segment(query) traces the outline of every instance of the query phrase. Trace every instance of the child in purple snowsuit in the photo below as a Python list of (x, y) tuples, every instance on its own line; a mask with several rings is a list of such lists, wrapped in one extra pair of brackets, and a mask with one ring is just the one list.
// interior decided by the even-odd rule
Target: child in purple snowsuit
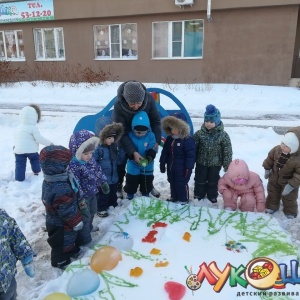
[(84, 226), (78, 233), (79, 244), (83, 246), (87, 245), (92, 241), (91, 232), (99, 230), (98, 226), (93, 227), (93, 220), (97, 210), (97, 196), (98, 190), (100, 187), (105, 194), (109, 193), (109, 186), (107, 182), (107, 179), (101, 168), (94, 159), (92, 155), (99, 142), (99, 138), (95, 137), (92, 133), (86, 130), (80, 130), (72, 135), (69, 142), (69, 147), (73, 155), (72, 161), (70, 162), (69, 167), (80, 186), (80, 196), (79, 205), (82, 211)]

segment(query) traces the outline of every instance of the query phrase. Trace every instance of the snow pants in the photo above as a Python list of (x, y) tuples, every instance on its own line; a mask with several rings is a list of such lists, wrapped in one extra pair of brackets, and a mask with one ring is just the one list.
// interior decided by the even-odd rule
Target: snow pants
[(77, 239), (78, 243), (79, 246), (83, 246), (87, 244), (92, 241), (91, 232), (93, 228), (93, 220), (95, 215), (97, 211), (97, 196), (95, 196), (91, 198), (86, 198), (84, 199), (86, 203), (88, 209), (84, 211), (82, 211), (82, 216), (83, 222), (84, 224), (82, 229), (78, 231), (78, 235)]
[(39, 161), (39, 155), (37, 152), (35, 153), (15, 154), (15, 180), (18, 181), (23, 181), (25, 180), (26, 166), (27, 162), (27, 158), (29, 159), (33, 173), (38, 173), (42, 170), (41, 169)]
[(109, 184), (110, 190), (109, 194), (104, 194), (100, 188), (97, 198), (97, 209), (99, 212), (107, 210), (110, 206), (116, 207), (117, 205), (118, 207), (117, 198), (117, 183), (113, 184)]
[(248, 212), (253, 212), (256, 206), (256, 199), (254, 193), (238, 193), (236, 190), (232, 189), (225, 189), (223, 193), (224, 206), (225, 210), (227, 208), (231, 208), (234, 212), (237, 208), (237, 201), (240, 196), (240, 205), (239, 209), (243, 212), (250, 211)]
[(267, 190), (268, 194), (266, 198), (266, 208), (271, 209), (276, 211), (279, 209), (280, 205), (280, 201), (282, 198), (283, 206), (283, 211), (285, 215), (292, 215), (296, 217), (298, 212), (298, 203), (297, 205), (298, 194), (299, 188), (296, 188), (291, 191), (288, 195), (284, 196), (282, 196), (282, 192), (284, 188), (284, 186), (280, 185), (275, 181), (271, 180), (271, 178), (270, 178), (267, 185)]
[(195, 177), (194, 198), (203, 199), (207, 196), (209, 200), (213, 199), (217, 199), (218, 193), (218, 181), (220, 177), (219, 174), (222, 166), (218, 166), (208, 167), (198, 164), (196, 164), (195, 173)]
[(135, 194), (137, 191), (139, 186), (141, 194), (144, 195), (149, 195), (153, 188), (153, 184), (154, 176), (152, 175), (145, 175), (141, 174), (137, 175), (132, 175), (127, 173), (126, 176), (126, 183), (124, 189), (124, 191), (128, 194)]
[(17, 298), (17, 284), (14, 276), (9, 287), (6, 293), (2, 292), (0, 292), (0, 300), (16, 300)]
[(185, 202), (188, 203), (189, 201), (189, 188), (188, 184), (190, 177), (190, 173), (188, 177), (185, 177), (184, 171), (180, 172), (169, 172), (168, 170), (167, 174), (167, 178), (170, 185), (171, 198), (175, 201)]
[(63, 226), (57, 226), (50, 224), (46, 222), (46, 228), (48, 233), (48, 237), (47, 241), (51, 248), (51, 265), (54, 267), (62, 267), (69, 264), (71, 261), (71, 256), (79, 251), (79, 247), (75, 245), (77, 234), (77, 232), (73, 231), (66, 232)]

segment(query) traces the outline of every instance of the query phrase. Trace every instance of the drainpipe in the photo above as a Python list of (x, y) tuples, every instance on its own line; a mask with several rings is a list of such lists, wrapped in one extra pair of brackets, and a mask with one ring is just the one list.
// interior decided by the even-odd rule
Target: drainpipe
[(207, 18), (208, 22), (212, 22), (213, 20), (213, 18), (211, 16), (211, 0), (208, 0), (207, 5)]

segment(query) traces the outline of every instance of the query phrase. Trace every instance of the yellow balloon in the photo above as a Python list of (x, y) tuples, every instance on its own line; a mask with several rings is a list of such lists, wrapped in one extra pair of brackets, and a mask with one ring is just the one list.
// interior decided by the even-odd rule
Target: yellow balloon
[(57, 292), (53, 293), (52, 293), (45, 297), (43, 300), (72, 300), (69, 296), (63, 293)]
[(106, 270), (108, 271), (114, 269), (122, 259), (121, 253), (115, 247), (109, 246), (103, 246), (95, 252), (91, 258), (91, 262), (90, 263), (91, 269), (98, 273), (103, 272), (101, 271)]

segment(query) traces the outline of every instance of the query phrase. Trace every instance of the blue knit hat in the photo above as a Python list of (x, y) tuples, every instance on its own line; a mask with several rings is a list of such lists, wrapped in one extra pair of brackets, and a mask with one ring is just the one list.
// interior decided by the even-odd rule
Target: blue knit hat
[(172, 116), (173, 116), (187, 123), (187, 119), (184, 113), (180, 112), (176, 112), (171, 115)]
[(112, 118), (107, 116), (103, 116), (97, 119), (95, 124), (95, 128), (94, 133), (95, 131), (95, 136), (99, 136), (99, 133), (103, 130), (105, 126), (113, 123)]
[(212, 122), (216, 124), (217, 127), (220, 124), (221, 120), (221, 116), (220, 112), (214, 105), (210, 104), (211, 105), (206, 106), (206, 110), (204, 116), (204, 121), (207, 122)]

